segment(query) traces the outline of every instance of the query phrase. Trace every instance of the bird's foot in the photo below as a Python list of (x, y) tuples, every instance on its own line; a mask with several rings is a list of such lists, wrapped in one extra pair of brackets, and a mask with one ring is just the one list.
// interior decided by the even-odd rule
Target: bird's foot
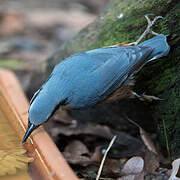
[(153, 20), (150, 20), (149, 16), (154, 14), (147, 14), (146, 16), (145, 14), (145, 18), (147, 19), (148, 24), (146, 29), (139, 38), (136, 42), (130, 43), (131, 46), (135, 46), (136, 45), (144, 38), (145, 38), (145, 36), (149, 33), (154, 34), (152, 35), (157, 35), (159, 34), (155, 32), (151, 30), (151, 29), (154, 24), (158, 19), (162, 19), (164, 17), (160, 16), (156, 16)]
[(158, 97), (149, 95), (144, 95), (146, 94), (142, 95), (139, 99), (143, 101), (146, 101), (151, 102), (155, 100), (157, 101), (161, 101), (165, 100)]
[(146, 101), (151, 102), (155, 100), (158, 101), (160, 101), (165, 100), (158, 97), (144, 94), (140, 95), (139, 96), (136, 92), (132, 91), (132, 97), (137, 98), (142, 101)]

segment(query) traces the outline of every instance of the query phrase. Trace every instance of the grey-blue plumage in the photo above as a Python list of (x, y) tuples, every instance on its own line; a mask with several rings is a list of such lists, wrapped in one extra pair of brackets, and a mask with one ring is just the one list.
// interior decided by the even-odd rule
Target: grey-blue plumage
[[(123, 85), (128, 79), (130, 77), (138, 71), (138, 69), (149, 61), (159, 58), (168, 54), (170, 48), (165, 35), (160, 34), (148, 40), (143, 42), (137, 46), (120, 46), (100, 48), (76, 54), (67, 58), (55, 67), (49, 78), (31, 100), (31, 104), (29, 110), (29, 123), (35, 128), (47, 121), (57, 107), (61, 105), (71, 107), (69, 108), (78, 109), (85, 108), (93, 106), (109, 97), (112, 93)], [(23, 143), (31, 132), (27, 132), (23, 140)]]

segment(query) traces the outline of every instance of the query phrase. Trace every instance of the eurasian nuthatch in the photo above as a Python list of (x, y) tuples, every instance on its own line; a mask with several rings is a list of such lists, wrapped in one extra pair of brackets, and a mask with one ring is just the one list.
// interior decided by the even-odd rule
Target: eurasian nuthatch
[[(80, 109), (94, 106), (99, 103), (103, 103), (110, 102), (114, 100), (132, 96), (133, 95), (141, 97), (134, 92), (133, 93), (131, 80), (135, 73), (148, 62), (161, 57), (167, 55), (170, 49), (168, 44), (166, 35), (154, 33), (150, 29), (156, 20), (163, 17), (158, 16), (152, 21), (146, 16), (145, 16), (148, 21), (148, 25), (145, 31), (136, 42), (121, 47), (122, 44), (91, 50), (73, 55), (67, 58), (55, 67), (47, 81), (44, 84), (34, 95), (30, 103), (28, 128), (22, 142), (24, 143), (34, 129), (48, 120), (59, 107), (62, 106), (69, 107), (73, 109)], [(138, 44), (149, 32), (153, 33), (155, 36), (148, 40)], [(153, 96), (145, 96), (148, 98), (157, 99)]]

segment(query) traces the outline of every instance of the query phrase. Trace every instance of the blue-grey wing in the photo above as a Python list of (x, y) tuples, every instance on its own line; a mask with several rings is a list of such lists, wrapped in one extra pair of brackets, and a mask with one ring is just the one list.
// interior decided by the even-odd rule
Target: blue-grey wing
[(72, 58), (76, 58), (73, 60), (75, 61), (71, 67), (71, 71), (70, 75), (72, 78), (67, 85), (71, 88), (71, 92), (69, 98), (68, 96), (68, 101), (71, 107), (76, 108), (81, 108), (91, 106), (98, 103), (98, 102), (103, 100), (107, 97), (119, 87), (124, 83), (127, 78), (146, 62), (146, 58), (152, 51), (152, 49), (147, 47), (111, 47), (105, 48), (97, 49), (85, 52)]
[(108, 48), (102, 48), (84, 52), (82, 53), (76, 54), (66, 59), (55, 67), (50, 77), (38, 92), (34, 96), (32, 99), (32, 103), (36, 97), (41, 98), (39, 95), (40, 93), (42, 97), (51, 94), (51, 99), (46, 98), (47, 106), (51, 106), (52, 102), (56, 105), (60, 101), (64, 99), (68, 99), (69, 104), (74, 108), (80, 108), (93, 105), (100, 101), (104, 99), (124, 83), (125, 80), (141, 66), (146, 62), (146, 58), (152, 51), (152, 49), (147, 47), (110, 47)]
[(146, 63), (146, 58), (152, 51), (152, 49), (147, 47), (113, 47), (118, 49), (119, 48), (119, 53), (111, 56), (108, 61), (107, 61), (98, 68), (92, 73), (99, 81), (98, 88), (99, 92), (98, 94), (100, 98), (104, 99), (110, 94), (123, 84), (127, 78), (141, 67), (142, 65)]

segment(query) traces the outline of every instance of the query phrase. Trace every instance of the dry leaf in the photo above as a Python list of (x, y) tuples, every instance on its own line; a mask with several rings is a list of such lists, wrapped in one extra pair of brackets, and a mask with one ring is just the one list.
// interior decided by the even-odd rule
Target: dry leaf
[(134, 157), (133, 157), (127, 161), (123, 168), (121, 172), (121, 174), (123, 174), (125, 175), (117, 179), (120, 180), (144, 180), (144, 170), (143, 172), (144, 166), (144, 160), (140, 157), (136, 156)]
[(97, 162), (100, 163), (102, 159), (103, 155), (102, 154), (102, 150), (101, 152), (102, 148), (101, 146), (97, 146), (95, 149), (94, 153), (92, 154), (91, 159), (93, 162)]
[(150, 152), (148, 148), (145, 153), (145, 155), (144, 159), (145, 165), (144, 165), (146, 173), (155, 173), (157, 169), (159, 166), (159, 157), (158, 155), (151, 151)]
[[(133, 122), (135, 125), (139, 127), (139, 129), (140, 135), (147, 149), (146, 148), (145, 155), (145, 165), (144, 165), (146, 173), (154, 173), (159, 166), (159, 156), (154, 144), (149, 136), (144, 129), (139, 126), (139, 125), (134, 122)], [(130, 121), (132, 121), (131, 119)]]
[[(89, 124), (78, 121), (68, 126), (61, 123), (56, 123), (52, 121), (48, 124), (47, 130), (49, 130), (52, 137), (55, 138), (60, 134), (62, 134), (66, 136), (80, 135), (84, 135), (84, 137), (94, 137), (94, 136), (103, 138), (104, 139), (111, 140), (114, 135), (117, 135), (117, 139), (115, 144), (114, 145), (118, 151), (118, 157), (131, 157), (135, 155), (139, 155), (140, 153), (144, 152), (144, 148), (143, 150), (144, 145), (141, 140), (140, 140), (129, 135), (128, 134), (116, 131), (114, 131), (107, 126), (101, 125), (96, 125), (88, 123)], [(49, 125), (50, 123), (52, 127), (53, 128), (49, 128)], [(122, 148), (123, 145), (123, 147), (125, 146), (127, 148)]]
[(127, 175), (133, 175), (138, 174), (142, 172), (144, 167), (144, 160), (140, 157), (137, 156), (133, 157), (126, 162), (121, 172), (122, 174)]
[(175, 160), (172, 162), (172, 173), (169, 179), (167, 180), (180, 180), (180, 178), (176, 177), (177, 174), (179, 170), (180, 162), (180, 158)]
[(27, 169), (28, 162), (32, 162), (33, 160), (33, 159), (26, 156), (25, 153), (26, 151), (23, 149), (14, 149), (10, 150), (0, 150), (0, 176), (6, 175), (7, 174), (11, 175), (16, 174), (18, 168), (22, 170)]
[(55, 137), (60, 134), (62, 134), (66, 136), (76, 135), (85, 134), (97, 136), (102, 137), (109, 139), (110, 139), (114, 136), (113, 135), (111, 132), (110, 128), (109, 128), (106, 126), (97, 125), (87, 124), (82, 124), (79, 122), (77, 122), (76, 126), (63, 126), (60, 124), (57, 125), (53, 128), (52, 129), (51, 135), (54, 137)]
[(146, 132), (145, 130), (144, 130), (139, 126), (140, 135), (145, 145), (148, 149), (148, 150), (154, 152), (152, 153), (158, 154), (157, 150), (156, 149), (154, 144), (149, 136)]
[(112, 172), (114, 174), (119, 174), (120, 172), (120, 165), (119, 160), (113, 159), (109, 159), (108, 157), (105, 161), (103, 169), (103, 171), (107, 171), (108, 170)]
[(64, 152), (68, 152), (73, 154), (74, 155), (81, 155), (85, 154), (89, 155), (89, 151), (85, 145), (80, 141), (74, 141), (72, 142), (67, 146), (66, 147), (64, 151)]
[(65, 149), (63, 153), (64, 156), (67, 161), (72, 164), (76, 164), (80, 165), (85, 166), (89, 165), (92, 162), (89, 156), (89, 154), (90, 154), (88, 149), (87, 148), (82, 142), (78, 141), (74, 141), (68, 145)]
[(125, 117), (126, 119), (133, 124), (139, 128), (139, 130), (141, 138), (143, 141), (145, 145), (148, 149), (150, 151), (155, 152), (153, 153), (158, 154), (154, 144), (149, 136), (143, 128), (140, 128), (142, 127), (135, 122), (126, 116)]

